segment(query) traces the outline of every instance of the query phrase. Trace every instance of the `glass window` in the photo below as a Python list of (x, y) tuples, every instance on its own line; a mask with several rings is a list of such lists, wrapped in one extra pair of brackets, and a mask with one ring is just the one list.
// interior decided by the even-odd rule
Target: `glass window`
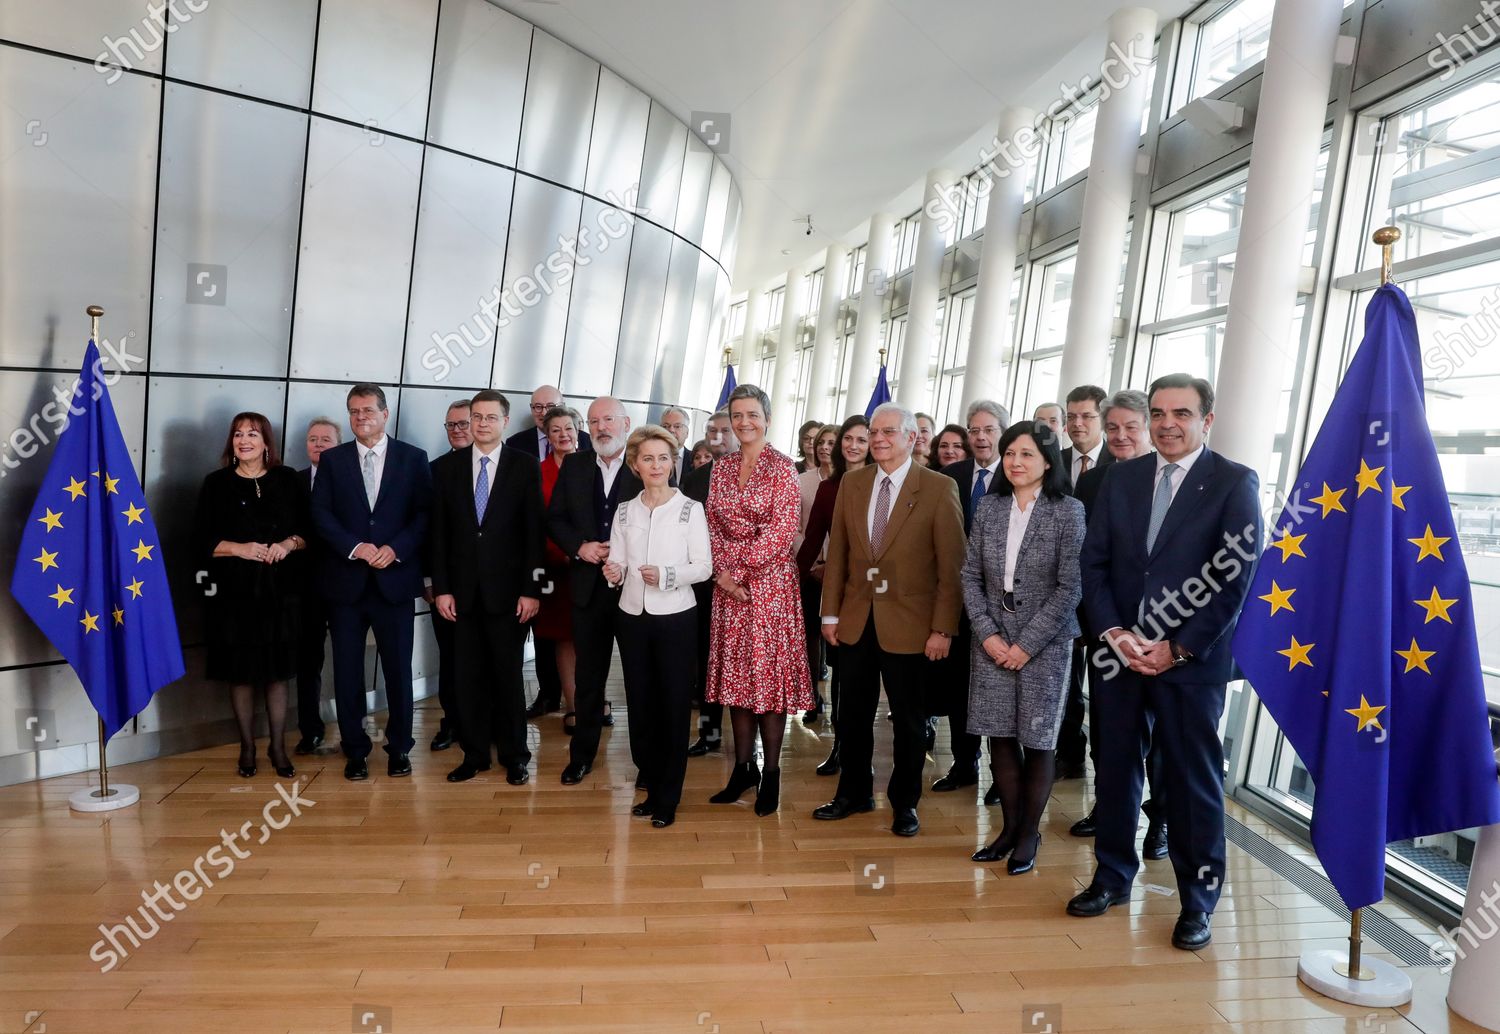
[(1055, 182), (1060, 183), (1087, 169), (1090, 161), (1098, 109), (1097, 98), (1087, 102), (1088, 106), (1066, 121), (1061, 128), (1062, 140), (1058, 171)]
[(1172, 214), (1169, 221), (1166, 274), (1163, 280), (1158, 318), (1164, 319), (1227, 305), (1235, 264), (1235, 255), (1244, 207), (1245, 184), (1241, 181), (1221, 193)]
[(767, 300), (767, 315), (763, 325), (767, 331), (780, 326), (785, 298), (785, 287), (778, 287), (769, 293)]
[(1184, 102), (1207, 94), (1263, 60), (1268, 49), (1270, 27), (1275, 0), (1239, 0), (1202, 23), (1198, 31), (1190, 91)]
[(1065, 339), (1076, 256), (1070, 255), (1064, 259), (1045, 266), (1043, 275), (1041, 307), (1035, 349), (1062, 348)]

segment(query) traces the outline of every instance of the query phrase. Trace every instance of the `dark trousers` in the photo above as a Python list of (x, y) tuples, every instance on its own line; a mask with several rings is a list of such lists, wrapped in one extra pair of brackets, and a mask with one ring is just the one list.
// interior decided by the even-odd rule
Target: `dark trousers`
[(816, 699), (822, 666), (824, 644), (821, 633), (821, 619), (820, 610), (822, 583), (808, 577), (803, 577), (800, 581), (800, 598), (804, 626), (806, 649), (811, 683)]
[(333, 647), (335, 695), (343, 753), (350, 758), (365, 758), (372, 750), (372, 741), (364, 727), (366, 704), (365, 642), (369, 630), (374, 631), (380, 668), (384, 678), (388, 708), (384, 750), (389, 754), (408, 754), (413, 745), (411, 661), (414, 635), (414, 606), (410, 599), (395, 604), (369, 590), (356, 603), (329, 603), (329, 626)]
[(459, 726), (459, 707), (456, 696), (457, 666), (455, 639), (455, 624), (441, 617), (434, 605), (430, 611), (430, 616), (439, 656), (438, 695), (442, 711), (440, 730), (448, 732), (456, 737)]
[[(706, 686), (712, 615), (712, 581), (694, 586), (695, 596), (697, 655), (693, 695), (700, 701), (697, 730), (698, 735), (710, 743), (718, 744), (722, 738), (722, 726), (723, 704), (702, 699)], [(707, 585), (706, 591), (700, 591), (700, 585)]]
[(302, 623), (298, 647), (297, 702), (299, 735), (304, 738), (322, 737), (325, 733), (325, 724), (320, 711), (322, 676), (328, 632), (328, 617), (327, 604), (314, 588), (309, 587), (301, 598)]
[[(1145, 776), (1149, 797), (1143, 802), (1142, 810), (1151, 822), (1164, 822), (1166, 818), (1165, 803), (1168, 795), (1166, 777), (1163, 769), (1162, 754), (1153, 735), (1145, 760)], [(1102, 719), (1098, 716), (1097, 708), (1100, 697), (1097, 687), (1105, 684), (1101, 671), (1091, 660), (1088, 668), (1089, 690), (1087, 706), (1091, 736), (1088, 742), (1088, 756), (1094, 765), (1095, 775), (1096, 800), (1100, 773), (1099, 740), (1098, 732)]]
[(523, 670), (526, 627), (517, 621), (513, 610), (498, 614), (470, 608), (459, 612), (459, 620), (453, 624), (456, 659), (456, 694), (459, 736), (467, 763), (481, 768), (489, 766), (492, 743), (501, 764), (509, 769), (528, 762), (532, 758), (526, 742), (525, 701)]
[(618, 594), (601, 586), (593, 594), (588, 604), (580, 605), (575, 598), (573, 609), (574, 642), (577, 655), (575, 701), (576, 724), (570, 745), (571, 763), (592, 765), (597, 754), (601, 735), (605, 689), (612, 658), (618, 615)]
[(968, 623), (965, 619), (960, 633), (952, 638), (948, 657), (932, 665), (936, 686), (934, 716), (948, 716), (950, 725), (950, 745), (953, 758), (952, 770), (958, 773), (976, 775), (981, 752), (982, 738), (967, 731), (968, 693), (971, 661)]
[(1162, 763), (1174, 781), (1165, 803), (1169, 852), (1183, 909), (1213, 912), (1220, 895), (1225, 872), (1222, 746), (1217, 729), (1225, 701), (1225, 684), (1189, 685), (1174, 684), (1124, 671), (1098, 687), (1098, 769), (1095, 849), (1097, 864), (1095, 882), (1112, 891), (1128, 890), (1138, 870), (1136, 832), (1144, 781), (1143, 760), (1152, 739), (1162, 751)]
[(556, 660), (556, 647), (554, 642), (538, 637), (533, 626), (528, 626), (534, 646), (534, 665), (538, 686), (537, 701), (543, 704), (550, 710), (557, 710), (561, 708), (562, 688), (561, 679)]
[(690, 699), (696, 666), (696, 652), (692, 647), (696, 630), (695, 610), (663, 615), (620, 613), (617, 628), (626, 693), (632, 751), (647, 788), (648, 796), (659, 806), (672, 810), (680, 803), (687, 762), (688, 733), (691, 712)]
[(915, 808), (921, 796), (927, 714), (921, 700), (922, 688), (932, 671), (924, 654), (891, 653), (880, 647), (872, 613), (857, 643), (839, 646), (841, 676), (838, 729), (841, 754), (841, 770), (837, 796), (859, 804), (873, 795), (873, 770), (874, 724), (883, 680), (893, 719), (893, 767), (886, 793), (893, 808)]
[(1075, 640), (1072, 651), (1065, 702), (1056, 748), (1056, 762), (1059, 769), (1082, 765), (1086, 757), (1094, 756), (1083, 728), (1085, 714), (1084, 683), (1087, 666), (1087, 645), (1079, 640)]

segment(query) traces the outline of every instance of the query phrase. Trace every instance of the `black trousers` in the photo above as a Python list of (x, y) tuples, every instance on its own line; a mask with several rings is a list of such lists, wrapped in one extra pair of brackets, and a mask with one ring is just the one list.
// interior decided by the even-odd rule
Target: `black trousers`
[(1225, 857), (1222, 750), (1217, 727), (1225, 704), (1225, 684), (1173, 684), (1127, 671), (1099, 684), (1096, 709), (1101, 723), (1095, 733), (1099, 759), (1095, 823), (1096, 883), (1112, 891), (1128, 891), (1138, 870), (1136, 833), (1144, 780), (1143, 759), (1152, 740), (1161, 748), (1163, 765), (1174, 781), (1165, 803), (1168, 846), (1183, 909), (1213, 912), (1220, 896), (1225, 873)]
[(534, 646), (534, 666), (538, 685), (537, 702), (544, 704), (550, 710), (557, 710), (561, 707), (562, 689), (561, 679), (556, 660), (556, 647), (555, 642), (536, 636), (534, 624), (528, 627)]
[(943, 660), (932, 664), (936, 690), (932, 712), (934, 716), (948, 716), (950, 725), (950, 743), (953, 760), (951, 769), (957, 773), (977, 775), (983, 738), (967, 731), (968, 695), (971, 661), (969, 623), (964, 619), (960, 633), (951, 639), (949, 655)]
[(325, 723), (321, 715), (322, 672), (328, 635), (328, 605), (314, 587), (309, 586), (301, 598), (302, 624), (298, 647), (297, 704), (299, 734), (304, 738), (322, 737), (325, 733)]
[(1084, 694), (1084, 681), (1087, 668), (1087, 645), (1082, 639), (1075, 639), (1073, 647), (1066, 694), (1056, 750), (1056, 761), (1059, 768), (1082, 765), (1086, 757), (1095, 757), (1083, 727), (1086, 712)]
[(442, 711), (440, 730), (457, 736), (459, 711), (456, 694), (457, 668), (455, 637), (455, 624), (441, 617), (434, 605), (430, 611), (430, 616), (439, 656), (438, 695)]
[(800, 596), (810, 680), (816, 698), (818, 692), (817, 688), (822, 667), (824, 642), (821, 633), (821, 601), (822, 583), (808, 577), (801, 577), (800, 582)]
[[(1162, 751), (1158, 748), (1154, 735), (1145, 758), (1145, 776), (1149, 797), (1143, 802), (1142, 810), (1151, 822), (1164, 822), (1166, 818), (1167, 781), (1162, 762)], [(1100, 696), (1097, 687), (1105, 684), (1102, 672), (1090, 659), (1088, 671), (1089, 689), (1087, 704), (1091, 734), (1088, 744), (1088, 757), (1094, 763), (1096, 798), (1100, 772), (1099, 741), (1098, 731), (1101, 727), (1101, 719), (1096, 710)], [(1096, 651), (1102, 647), (1094, 646)]]
[(695, 611), (697, 651), (694, 688), (693, 692), (694, 698), (700, 701), (697, 730), (698, 735), (710, 743), (718, 744), (722, 738), (723, 704), (702, 699), (706, 685), (712, 615), (712, 581), (699, 584), (708, 586), (706, 591), (700, 589), (700, 585), (694, 585), (696, 604)]
[(408, 754), (413, 746), (412, 727), (413, 700), (411, 666), (414, 632), (414, 608), (412, 600), (392, 603), (373, 591), (367, 591), (356, 603), (330, 603), (329, 626), (333, 649), (336, 706), (343, 752), (349, 758), (364, 758), (371, 752), (372, 742), (363, 725), (367, 713), (366, 700), (365, 646), (367, 634), (373, 629), (387, 696), (388, 710), (384, 750), (389, 754)]
[(517, 621), (513, 610), (503, 613), (461, 610), (453, 628), (456, 663), (456, 698), (459, 736), (466, 762), (481, 768), (489, 765), (493, 744), (499, 763), (508, 768), (527, 763), (532, 757), (526, 741), (525, 702), (523, 670), (526, 626)]
[(573, 606), (574, 643), (577, 656), (575, 700), (576, 725), (570, 744), (570, 761), (575, 764), (593, 764), (597, 754), (601, 735), (606, 683), (612, 659), (618, 616), (618, 594), (601, 586), (593, 594), (588, 604), (582, 605), (575, 600)]
[(841, 673), (838, 727), (841, 756), (841, 770), (837, 796), (860, 804), (873, 795), (873, 767), (874, 727), (882, 681), (893, 718), (893, 766), (886, 793), (893, 808), (916, 808), (921, 795), (928, 711), (922, 701), (922, 689), (931, 675), (931, 664), (923, 654), (892, 653), (880, 647), (872, 613), (857, 643), (839, 646)]
[(662, 615), (620, 613), (617, 628), (626, 691), (631, 747), (651, 799), (659, 806), (674, 810), (680, 802), (686, 769), (691, 706), (690, 701), (696, 667), (696, 608), (678, 613)]

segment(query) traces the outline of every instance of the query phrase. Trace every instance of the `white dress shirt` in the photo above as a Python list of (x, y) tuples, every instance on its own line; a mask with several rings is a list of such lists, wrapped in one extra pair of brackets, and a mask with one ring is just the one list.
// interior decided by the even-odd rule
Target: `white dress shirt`
[(539, 459), (545, 459), (548, 455), (550, 440), (545, 430), (538, 426), (536, 429), (537, 438), (536, 453)]
[(601, 454), (595, 453), (597, 465), (602, 474), (604, 493), (606, 497), (610, 494), (616, 478), (624, 465), (624, 449), (612, 460), (608, 460)]
[[(620, 609), (627, 614), (675, 614), (697, 605), (691, 585), (711, 578), (713, 569), (708, 528), (703, 507), (674, 488), (669, 499), (652, 509), (641, 494), (617, 508), (611, 531), (609, 562), (623, 567), (623, 580), (615, 585), (621, 589)], [(643, 564), (659, 568), (658, 586), (646, 586), (639, 570)]]
[(986, 492), (992, 489), (996, 479), (1000, 474), (1001, 457), (997, 456), (990, 465), (982, 465), (976, 459), (969, 489), (970, 497), (975, 487), (978, 483), (981, 472), (987, 470), (988, 476), (985, 482), (985, 488)]
[(494, 487), (495, 472), (502, 445), (498, 441), (489, 453), (481, 452), (481, 448), (476, 442), (471, 451), (471, 493), (477, 490), (478, 479), (481, 467), (480, 460), (481, 456), (489, 457), (488, 475), (491, 491)]
[(1102, 436), (1093, 449), (1086, 453), (1080, 453), (1075, 446), (1070, 463), (1070, 480), (1075, 485), (1083, 472), (1080, 468), (1083, 457), (1088, 456), (1090, 470), (1097, 466), (1104, 446), (1104, 441)]
[(1019, 551), (1038, 499), (1033, 498), (1027, 508), (1022, 511), (1017, 497), (1012, 493), (1006, 545), (1005, 566), (1003, 580), (1003, 587), (1006, 592), (1013, 591), (1015, 570)]
[(1179, 460), (1175, 461), (1168, 461), (1157, 452), (1156, 457), (1156, 469), (1153, 481), (1153, 500), (1155, 496), (1155, 491), (1159, 488), (1164, 468), (1170, 462), (1176, 462), (1178, 469), (1172, 474), (1171, 485), (1171, 499), (1175, 502), (1175, 497), (1185, 480), (1187, 473), (1203, 452), (1205, 447), (1201, 444), (1196, 450)]
[(890, 479), (889, 503), (890, 509), (887, 515), (887, 528), (889, 524), (889, 518), (894, 515), (896, 503), (902, 486), (912, 467), (912, 460), (909, 456), (905, 463), (895, 471), (888, 475), (877, 465), (875, 471), (875, 480), (867, 512), (867, 532), (873, 541), (875, 516), (882, 484), (887, 477)]

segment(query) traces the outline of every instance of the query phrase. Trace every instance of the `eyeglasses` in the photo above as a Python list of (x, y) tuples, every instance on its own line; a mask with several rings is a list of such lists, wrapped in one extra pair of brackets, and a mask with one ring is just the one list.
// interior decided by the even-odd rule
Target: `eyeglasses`
[(468, 430), (471, 421), (465, 420), (459, 421), (445, 421), (443, 425), (446, 430), (450, 432), (457, 430)]
[(542, 404), (530, 404), (529, 408), (532, 413), (543, 413), (559, 404), (540, 403)]
[(500, 421), (503, 417), (499, 414), (491, 414), (473, 413), (470, 418), (470, 423), (481, 424), (495, 423)]

